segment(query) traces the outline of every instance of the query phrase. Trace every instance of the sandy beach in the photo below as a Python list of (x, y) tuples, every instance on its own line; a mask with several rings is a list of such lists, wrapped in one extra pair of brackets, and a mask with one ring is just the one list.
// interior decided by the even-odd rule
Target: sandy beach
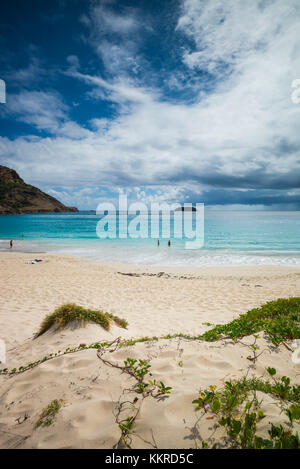
[[(225, 324), (243, 313), (268, 301), (283, 297), (300, 296), (300, 268), (272, 266), (181, 268), (146, 267), (89, 261), (65, 255), (35, 254), (0, 252), (0, 338), (5, 341), (7, 348), (6, 368), (19, 368), (48, 354), (79, 345), (122, 338), (159, 337), (168, 334), (185, 334), (198, 335), (213, 327), (206, 324)], [(131, 395), (132, 378), (114, 367), (106, 365), (97, 355), (97, 350), (90, 349), (59, 357), (24, 373), (13, 376), (0, 376), (0, 448), (113, 448), (121, 438), (116, 416), (122, 400)], [(275, 350), (262, 336), (258, 340), (260, 350), (265, 350), (254, 365), (248, 358), (249, 349), (241, 343), (235, 344), (229, 340), (207, 343), (179, 338), (141, 343), (104, 353), (115, 363), (121, 363), (128, 357), (149, 359), (152, 376), (172, 387), (171, 395), (162, 399), (145, 399), (140, 410), (132, 437), (131, 448), (194, 448), (204, 439), (218, 440), (220, 429), (215, 429), (213, 420), (199, 419), (192, 404), (200, 388), (212, 385), (220, 386), (227, 379), (241, 376), (246, 372), (258, 376), (264, 376), (266, 365), (275, 367), (279, 375), (290, 376), (294, 383), (300, 383), (300, 366), (291, 361), (291, 351), (282, 345)], [(100, 309), (126, 319), (129, 325), (127, 331), (114, 324), (109, 332), (95, 324), (88, 324), (84, 327), (70, 327), (56, 331), (50, 330), (38, 338), (33, 339), (43, 318), (57, 307), (69, 301), (87, 308)], [(53, 399), (62, 399), (63, 405), (53, 425), (43, 428), (35, 428), (35, 423), (42, 409)], [(280, 422), (286, 419), (270, 398), (263, 403), (264, 411)], [(33, 257), (43, 259), (41, 263), (30, 265), (25, 262)], [(265, 418), (258, 426), (263, 435), (268, 423)]]

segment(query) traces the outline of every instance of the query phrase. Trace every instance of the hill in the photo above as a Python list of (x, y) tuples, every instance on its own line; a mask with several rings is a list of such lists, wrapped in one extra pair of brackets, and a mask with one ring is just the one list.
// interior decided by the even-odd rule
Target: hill
[(53, 197), (43, 192), (39, 189), (35, 187), (25, 183), (15, 170), (0, 165), (0, 215), (14, 214), (37, 213), (68, 212), (76, 212), (79, 210), (74, 207), (68, 207)]

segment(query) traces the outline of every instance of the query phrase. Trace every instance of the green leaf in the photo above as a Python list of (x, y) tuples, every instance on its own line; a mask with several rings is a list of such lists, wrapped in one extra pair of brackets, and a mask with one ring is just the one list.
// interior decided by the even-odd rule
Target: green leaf
[(217, 413), (220, 409), (221, 407), (221, 403), (218, 397), (214, 397), (213, 401), (212, 402), (212, 408), (213, 412)]
[(276, 369), (274, 368), (269, 367), (268, 366), (267, 371), (270, 375), (270, 376), (274, 376), (276, 373)]

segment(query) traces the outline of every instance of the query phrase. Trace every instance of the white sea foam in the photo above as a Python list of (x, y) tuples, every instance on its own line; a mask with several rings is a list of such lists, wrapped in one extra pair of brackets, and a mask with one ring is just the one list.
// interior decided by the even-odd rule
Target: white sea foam
[[(14, 246), (14, 250), (35, 253), (40, 252), (65, 253), (84, 258), (95, 260), (109, 261), (128, 264), (150, 265), (161, 266), (226, 266), (257, 265), (275, 265), (300, 266), (300, 252), (255, 251), (247, 252), (229, 250), (207, 250), (203, 249), (190, 251), (173, 246), (169, 247), (162, 245), (158, 248), (155, 244), (151, 245), (144, 243), (139, 244), (115, 242), (75, 241), (39, 240), (31, 241), (16, 240)], [(9, 249), (9, 244), (7, 240), (0, 240), (0, 250)]]

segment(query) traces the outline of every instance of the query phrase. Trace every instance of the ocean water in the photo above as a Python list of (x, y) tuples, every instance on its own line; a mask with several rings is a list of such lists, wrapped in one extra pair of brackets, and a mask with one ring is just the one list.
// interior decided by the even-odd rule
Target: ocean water
[(185, 239), (179, 240), (171, 236), (171, 248), (167, 244), (168, 239), (161, 239), (159, 248), (156, 239), (98, 239), (96, 232), (96, 227), (100, 217), (93, 212), (85, 212), (62, 214), (37, 214), (0, 216), (0, 250), (8, 249), (8, 239), (15, 239), (14, 249), (33, 252), (39, 251), (71, 254), (89, 259), (150, 265), (173, 266), (246, 265), (262, 264), (300, 266), (300, 212), (252, 211), (215, 211), (205, 210), (205, 241), (202, 250), (185, 250)]

